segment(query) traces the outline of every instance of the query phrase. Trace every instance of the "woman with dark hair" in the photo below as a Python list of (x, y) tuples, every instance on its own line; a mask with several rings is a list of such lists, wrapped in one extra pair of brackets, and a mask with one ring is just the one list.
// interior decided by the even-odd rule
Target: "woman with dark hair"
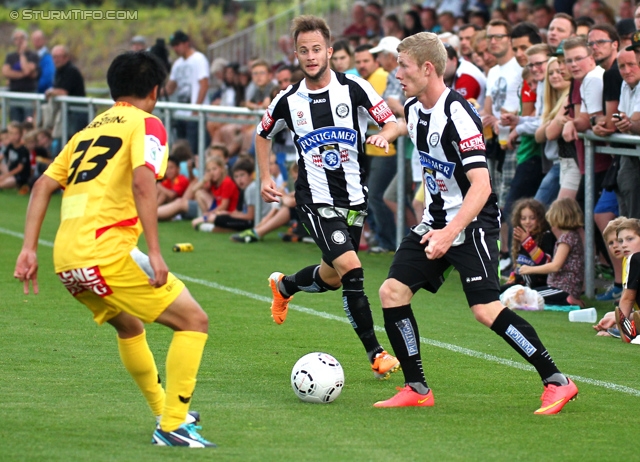
[(422, 30), (420, 19), (420, 15), (414, 10), (412, 9), (405, 12), (404, 17), (404, 29), (405, 37), (421, 32)]

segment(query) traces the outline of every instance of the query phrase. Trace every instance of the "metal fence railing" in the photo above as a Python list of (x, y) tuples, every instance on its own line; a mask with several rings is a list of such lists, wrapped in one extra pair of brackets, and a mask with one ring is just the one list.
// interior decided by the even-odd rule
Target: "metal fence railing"
[[(593, 193), (595, 185), (594, 178), (594, 153), (640, 157), (640, 137), (631, 135), (615, 134), (608, 137), (600, 137), (590, 132), (578, 135), (584, 140), (585, 150), (585, 263), (585, 280), (586, 282), (585, 293), (588, 297), (593, 297), (595, 292), (595, 265), (594, 236), (595, 232), (594, 217), (594, 195)], [(598, 141), (610, 143), (617, 143), (629, 145), (629, 148), (612, 147), (594, 144)]]

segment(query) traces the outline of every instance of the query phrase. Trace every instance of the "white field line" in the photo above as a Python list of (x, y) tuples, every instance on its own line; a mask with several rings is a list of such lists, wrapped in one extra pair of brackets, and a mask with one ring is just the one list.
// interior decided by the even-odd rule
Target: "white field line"
[[(420, 336), (421, 344), (429, 345), (472, 357), (496, 363), (521, 370), (534, 371), (535, 369), (530, 365), (502, 358), (455, 345), (427, 338)], [(270, 304), (271, 298), (209, 281), (180, 274), (173, 273), (183, 281), (201, 285)], [(640, 397), (640, 390), (610, 382), (569, 374), (572, 380), (635, 396)], [(346, 318), (294, 304), (289, 304), (289, 309), (330, 320), (350, 324)], [(23, 239), (23, 234), (0, 227), (0, 233)], [(40, 239), (38, 243), (49, 248), (53, 246), (52, 242)], [(375, 326), (376, 331), (386, 333), (383, 327)]]

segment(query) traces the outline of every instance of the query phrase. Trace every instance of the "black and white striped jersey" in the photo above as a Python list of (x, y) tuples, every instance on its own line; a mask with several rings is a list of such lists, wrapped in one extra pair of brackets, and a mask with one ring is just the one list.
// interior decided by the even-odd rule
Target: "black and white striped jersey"
[[(456, 216), (471, 185), (466, 175), (468, 171), (477, 168), (487, 168), (485, 146), (480, 117), (474, 107), (455, 91), (446, 88), (433, 108), (426, 110), (416, 98), (408, 99), (404, 107), (409, 135), (417, 148), (422, 168), (425, 192), (425, 209), (422, 221), (438, 229), (444, 228)], [(480, 227), (489, 229), (499, 227), (499, 212), (496, 195), (493, 192), (479, 214), (468, 227), (474, 228)]]
[(380, 126), (397, 120), (388, 106), (367, 81), (358, 77), (331, 71), (331, 82), (321, 90), (309, 90), (304, 80), (288, 88), (275, 97), (257, 127), (257, 134), (269, 140), (279, 131), (286, 127), (290, 129), (298, 154), (298, 178), (296, 184), (296, 201), (298, 205), (309, 204), (325, 204), (348, 208), (366, 203), (367, 198), (361, 168), (368, 121), (372, 119)]

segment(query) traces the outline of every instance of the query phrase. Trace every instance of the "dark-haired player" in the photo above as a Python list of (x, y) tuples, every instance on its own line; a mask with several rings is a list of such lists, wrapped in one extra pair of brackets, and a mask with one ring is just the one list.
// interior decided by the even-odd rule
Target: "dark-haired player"
[(290, 130), (298, 153), (298, 176), (295, 196), (299, 218), (322, 252), (322, 263), (304, 268), (290, 276), (275, 271), (269, 278), (273, 297), (271, 308), (274, 321), (279, 324), (284, 323), (292, 296), (299, 291), (317, 293), (342, 289), (344, 310), (367, 353), (375, 378), (384, 379), (399, 366), (397, 359), (385, 351), (376, 338), (369, 302), (364, 292), (364, 274), (357, 252), (367, 208), (367, 193), (364, 184), (361, 164), (368, 116), (384, 128), (378, 133), (367, 138), (366, 142), (386, 150), (397, 135), (396, 120), (391, 110), (369, 83), (361, 78), (332, 71), (329, 67), (332, 52), (329, 27), (321, 17), (301, 16), (294, 19), (292, 29), (296, 53), (304, 79), (281, 93), (273, 100), (257, 128), (256, 149), (262, 180), (261, 192), (265, 201), (276, 202), (281, 195), (269, 173), (269, 155), (272, 136), (286, 127)]
[[(91, 310), (96, 324), (109, 323), (116, 329), (118, 346), (123, 364), (141, 390), (158, 422), (152, 443), (169, 446), (208, 447), (216, 446), (202, 438), (195, 427), (196, 413), (187, 413), (208, 332), (208, 317), (179, 279), (169, 272), (160, 251), (157, 226), (156, 181), (164, 175), (167, 162), (166, 131), (161, 121), (151, 114), (167, 74), (161, 62), (149, 52), (127, 52), (116, 57), (109, 67), (107, 80), (115, 105), (98, 116), (83, 130), (74, 136), (34, 185), (28, 209), (23, 247), (17, 261), (14, 276), (24, 283), (25, 295), (31, 281), (34, 293), (38, 293), (36, 250), (42, 223), (52, 194), (62, 186), (61, 222), (54, 244), (54, 267), (61, 281), (73, 296)], [(175, 330), (166, 361), (166, 392), (160, 382), (155, 362), (146, 340), (144, 323), (157, 322)], [(148, 245), (148, 257), (137, 248), (138, 238), (143, 231)]]

